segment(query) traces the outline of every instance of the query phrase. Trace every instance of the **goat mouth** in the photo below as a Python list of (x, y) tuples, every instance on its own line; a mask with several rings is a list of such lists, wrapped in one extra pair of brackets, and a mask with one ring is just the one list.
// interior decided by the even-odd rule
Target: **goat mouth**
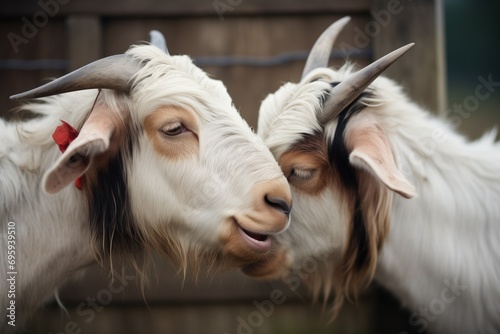
[(245, 229), (238, 225), (238, 229), (244, 240), (253, 248), (262, 251), (266, 251), (270, 250), (271, 246), (271, 239), (268, 235), (249, 231)]

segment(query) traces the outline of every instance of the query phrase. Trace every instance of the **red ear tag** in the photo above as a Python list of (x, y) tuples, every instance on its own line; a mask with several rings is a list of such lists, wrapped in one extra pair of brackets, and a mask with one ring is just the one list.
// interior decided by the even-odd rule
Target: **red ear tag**
[[(78, 138), (79, 132), (69, 124), (62, 120), (61, 119), (62, 125), (58, 126), (52, 135), (52, 137), (62, 153), (64, 153), (72, 141)], [(77, 189), (81, 190), (83, 182), (83, 175), (75, 180), (75, 185)]]

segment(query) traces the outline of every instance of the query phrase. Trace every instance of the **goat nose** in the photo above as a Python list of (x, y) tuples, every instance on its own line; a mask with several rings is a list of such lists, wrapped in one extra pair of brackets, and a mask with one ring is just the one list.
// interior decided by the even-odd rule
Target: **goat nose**
[[(288, 227), (290, 211), (292, 204), (292, 197), (290, 188), (286, 178), (282, 176), (275, 179), (268, 180), (257, 183), (252, 190), (252, 205), (247, 217), (246, 223), (242, 227), (250, 231), (265, 234), (275, 233), (283, 231)], [(240, 220), (244, 218), (240, 217)]]
[(284, 198), (280, 197), (275, 197), (271, 195), (271, 196), (267, 194), (265, 196), (265, 203), (270, 206), (276, 209), (280, 210), (287, 216), (289, 216), (291, 210), (292, 204), (287, 202)]

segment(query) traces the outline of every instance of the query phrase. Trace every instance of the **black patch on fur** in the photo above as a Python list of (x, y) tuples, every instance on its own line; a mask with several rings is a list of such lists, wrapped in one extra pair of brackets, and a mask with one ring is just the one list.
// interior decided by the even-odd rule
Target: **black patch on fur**
[[(299, 133), (299, 139), (294, 142), (291, 146), (293, 150), (297, 150), (297, 147), (301, 148), (306, 145), (304, 144), (311, 143), (315, 143), (319, 138), (323, 138), (323, 132), (319, 131), (320, 130), (316, 130), (311, 134), (303, 132)], [(304, 152), (309, 152), (311, 151), (306, 149), (309, 147), (306, 147)]]
[[(91, 230), (96, 239), (96, 245), (101, 254), (109, 257), (112, 253), (126, 251), (138, 251), (140, 247), (140, 234), (134, 222), (128, 195), (126, 170), (124, 164), (124, 154), (128, 154), (128, 160), (132, 155), (132, 148), (133, 144), (131, 139), (128, 139), (125, 147), (119, 150), (117, 155), (111, 158), (106, 166), (97, 172), (97, 176), (90, 186), (88, 197), (88, 204)], [(122, 150), (128, 150), (124, 153)]]
[[(356, 252), (355, 268), (361, 269), (368, 259), (369, 255), (368, 250), (368, 238), (363, 217), (363, 213), (359, 193), (358, 181), (355, 170), (351, 165), (349, 161), (349, 154), (344, 140), (345, 130), (348, 123), (351, 118), (366, 107), (359, 100), (372, 95), (365, 91), (349, 105), (339, 114), (338, 123), (333, 140), (329, 143), (328, 152), (330, 163), (336, 167), (338, 171), (342, 185), (350, 192), (354, 195), (355, 201), (353, 216), (352, 237), (348, 245), (347, 252)], [(336, 86), (339, 82), (331, 83), (332, 87)]]

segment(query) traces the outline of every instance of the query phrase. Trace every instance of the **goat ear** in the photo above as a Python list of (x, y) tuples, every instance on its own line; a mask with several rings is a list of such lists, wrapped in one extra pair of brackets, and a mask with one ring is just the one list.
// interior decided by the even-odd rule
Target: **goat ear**
[(54, 194), (60, 191), (86, 172), (91, 164), (93, 157), (109, 150), (111, 137), (116, 127), (116, 122), (109, 109), (105, 104), (100, 104), (95, 106), (76, 139), (71, 143), (63, 154), (46, 173), (42, 182), (44, 190), (48, 193)]
[(385, 130), (378, 124), (374, 122), (361, 123), (354, 121), (352, 125), (346, 130), (346, 143), (347, 147), (350, 152), (349, 159), (351, 164), (369, 172), (377, 178), (390, 189), (406, 198), (410, 198), (416, 195), (415, 187), (403, 176), (396, 166), (394, 157)]

